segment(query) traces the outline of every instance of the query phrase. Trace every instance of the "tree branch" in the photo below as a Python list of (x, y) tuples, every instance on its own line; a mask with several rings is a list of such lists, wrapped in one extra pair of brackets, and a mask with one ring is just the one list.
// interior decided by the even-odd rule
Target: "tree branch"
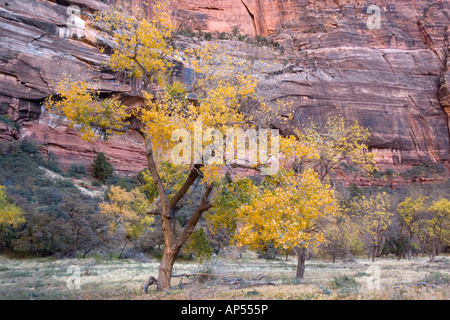
[(156, 185), (158, 192), (160, 200), (161, 205), (163, 209), (163, 212), (166, 216), (166, 218), (169, 218), (170, 210), (167, 210), (167, 206), (168, 202), (164, 187), (160, 176), (158, 172), (156, 164), (153, 155), (152, 144), (150, 138), (148, 138), (145, 144), (147, 163), (148, 161), (148, 168)]
[(208, 200), (210, 194), (214, 187), (211, 183), (207, 188), (198, 207), (191, 217), (177, 240), (176, 244), (176, 248), (181, 248), (181, 247), (192, 233), (195, 227), (203, 212), (211, 208), (212, 204)]
[(161, 211), (155, 210), (157, 211), (149, 211), (145, 213), (148, 215), (161, 215)]
[(201, 165), (194, 165), (194, 168), (192, 168), (185, 182), (178, 192), (176, 193), (174, 197), (171, 198), (169, 205), (169, 210), (172, 210), (186, 193), (189, 189), (194, 183), (197, 178), (199, 177), (200, 173), (199, 168), (200, 170)]

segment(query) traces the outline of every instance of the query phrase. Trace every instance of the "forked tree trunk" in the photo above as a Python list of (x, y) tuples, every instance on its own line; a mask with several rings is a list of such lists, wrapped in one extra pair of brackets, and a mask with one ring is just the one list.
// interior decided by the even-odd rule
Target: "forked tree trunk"
[(306, 259), (307, 253), (307, 249), (305, 248), (296, 248), (298, 263), (296, 273), (296, 278), (299, 279), (303, 279), (305, 270)]
[[(161, 208), (151, 214), (161, 215), (162, 228), (164, 233), (164, 250), (158, 274), (157, 287), (158, 291), (170, 289), (170, 282), (174, 263), (180, 249), (192, 233), (200, 218), (203, 212), (211, 208), (213, 204), (209, 202), (209, 196), (213, 188), (212, 184), (207, 186), (200, 203), (189, 219), (181, 233), (177, 238), (175, 228), (175, 221), (173, 215), (173, 211), (178, 203), (186, 194), (191, 187), (200, 176), (200, 165), (194, 165), (184, 183), (178, 191), (169, 200), (153, 156), (153, 148), (151, 140), (144, 136), (147, 139), (145, 144), (148, 167), (158, 191), (160, 207)], [(143, 287), (145, 293), (149, 285), (155, 282), (150, 279)]]

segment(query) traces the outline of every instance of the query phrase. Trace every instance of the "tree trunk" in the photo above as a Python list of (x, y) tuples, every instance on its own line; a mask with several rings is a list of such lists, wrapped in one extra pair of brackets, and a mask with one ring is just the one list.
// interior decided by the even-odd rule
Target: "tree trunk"
[(118, 259), (122, 259), (122, 256), (125, 249), (128, 243), (128, 240), (126, 240), (124, 246), (122, 248), (119, 256)]
[(220, 255), (219, 254), (221, 247), (221, 243), (219, 243), (216, 252), (215, 250), (216, 255)]
[(372, 262), (375, 262), (376, 250), (376, 246), (374, 246), (372, 252)]
[(411, 261), (412, 257), (412, 234), (410, 231), (409, 238), (409, 242), (408, 257), (408, 261)]
[(173, 267), (177, 255), (178, 254), (172, 251), (169, 252), (168, 248), (165, 247), (161, 262), (159, 269), (157, 289), (159, 291), (165, 290), (169, 290)]
[(296, 278), (299, 279), (303, 279), (305, 270), (306, 258), (307, 252), (306, 248), (296, 248), (298, 263), (296, 273)]
[(436, 254), (436, 246), (434, 241), (433, 241), (431, 249), (430, 262), (434, 262), (434, 261)]
[(83, 259), (87, 257), (86, 256), (91, 250), (91, 248), (90, 248), (86, 250), (85, 250), (83, 255)]

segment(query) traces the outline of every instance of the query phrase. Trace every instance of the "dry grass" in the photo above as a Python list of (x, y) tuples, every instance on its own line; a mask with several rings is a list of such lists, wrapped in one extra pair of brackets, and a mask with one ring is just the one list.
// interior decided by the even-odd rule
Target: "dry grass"
[[(426, 258), (419, 258), (412, 261), (388, 259), (381, 259), (372, 264), (380, 268), (381, 286), (379, 290), (371, 290), (367, 287), (369, 261), (359, 259), (357, 263), (333, 263), (322, 261), (308, 261), (304, 280), (299, 282), (294, 279), (296, 263), (292, 256), (289, 261), (277, 260), (271, 261), (255, 259), (253, 255), (246, 255), (242, 259), (234, 260), (220, 258), (208, 267), (214, 274), (203, 281), (195, 281), (189, 284), (192, 278), (173, 278), (172, 284), (173, 290), (158, 293), (153, 286), (148, 295), (142, 296), (140, 285), (151, 275), (157, 275), (158, 261), (154, 260), (147, 263), (127, 260), (67, 259), (60, 260), (48, 259), (34, 259), (18, 260), (0, 256), (0, 299), (284, 299), (443, 299), (448, 300), (450, 296), (450, 257), (441, 258), (441, 262), (428, 263)], [(202, 272), (208, 266), (183, 261), (175, 264), (174, 274)], [(68, 267), (73, 265), (79, 266), (81, 271), (81, 289), (69, 289), (66, 282), (69, 276)], [(333, 278), (347, 276), (357, 287), (347, 290), (346, 285), (336, 287), (333, 283)], [(247, 285), (256, 283), (269, 281), (275, 285), (256, 286), (252, 287)], [(229, 279), (242, 279), (241, 283), (237, 285), (226, 284)], [(240, 288), (243, 284), (248, 287)]]

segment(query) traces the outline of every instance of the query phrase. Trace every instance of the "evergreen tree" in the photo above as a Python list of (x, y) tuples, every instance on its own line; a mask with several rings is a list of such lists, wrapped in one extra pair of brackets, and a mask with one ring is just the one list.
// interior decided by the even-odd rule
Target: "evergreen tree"
[(105, 156), (104, 153), (100, 152), (97, 156), (93, 163), (93, 167), (94, 171), (93, 170), (94, 177), (103, 183), (105, 183), (106, 179), (110, 178), (112, 176), (113, 172), (113, 166), (107, 161)]

